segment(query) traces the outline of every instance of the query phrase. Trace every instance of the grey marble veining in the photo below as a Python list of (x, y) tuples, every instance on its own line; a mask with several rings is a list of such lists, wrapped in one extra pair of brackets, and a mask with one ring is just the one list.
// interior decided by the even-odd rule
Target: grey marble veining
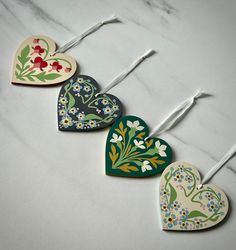
[(213, 97), (199, 99), (194, 107), (180, 123), (168, 132), (160, 136), (172, 146), (176, 160), (186, 161), (196, 166), (203, 176), (223, 155), (236, 141), (235, 59), (236, 55), (235, 13), (236, 5), (234, 0), (197, 1), (191, 0), (122, 0), (118, 1), (106, 0), (39, 1), (33, 0), (0, 0), (1, 55), (0, 76), (0, 136), (1, 140), (0, 151), (0, 250), (13, 250), (116, 249), (183, 249), (230, 249), (235, 249), (235, 188), (236, 157), (234, 158), (212, 178), (211, 182), (223, 189), (229, 197), (231, 206), (229, 217), (221, 226), (204, 232), (184, 233), (170, 233), (161, 231), (158, 204), (158, 188), (160, 176), (144, 179), (113, 178), (104, 175), (105, 159), (105, 143), (108, 129), (92, 133), (65, 133), (57, 131), (56, 103), (60, 87), (41, 88), (18, 86), (10, 84), (13, 57), (19, 43), (32, 34), (43, 34), (51, 37), (58, 45), (62, 45), (82, 32), (97, 21), (107, 18), (115, 13), (122, 19), (122, 23), (106, 25), (85, 39), (76, 47), (67, 52), (78, 61), (80, 73), (92, 76), (103, 87), (138, 56), (150, 48), (156, 49), (158, 53), (142, 64), (121, 83), (108, 92), (120, 98), (125, 107), (125, 114), (140, 116), (152, 128), (158, 123), (179, 103), (191, 95), (199, 88), (206, 89)]

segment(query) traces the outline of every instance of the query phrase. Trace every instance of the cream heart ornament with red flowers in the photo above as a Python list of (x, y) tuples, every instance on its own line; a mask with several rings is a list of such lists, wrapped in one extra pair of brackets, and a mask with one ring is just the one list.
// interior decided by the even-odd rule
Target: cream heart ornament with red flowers
[(74, 38), (63, 46), (56, 50), (56, 46), (53, 40), (46, 36), (32, 36), (27, 39), (21, 44), (16, 53), (14, 62), (13, 66), (12, 83), (16, 84), (31, 85), (41, 86), (54, 85), (64, 82), (73, 76), (76, 71), (77, 65), (74, 59), (68, 55), (64, 53), (69, 49), (79, 44), (83, 39), (97, 30), (101, 27), (106, 24), (120, 22), (120, 20), (114, 15), (109, 18), (101, 21), (92, 26), (78, 36)]
[[(179, 161), (171, 164), (166, 168), (162, 174), (160, 184), (160, 193), (159, 197), (160, 201), (161, 221), (163, 230), (169, 230), (188, 231), (201, 230), (215, 226), (223, 220), (227, 214), (228, 210), (228, 200), (224, 192), (216, 186), (211, 184), (205, 184), (201, 185), (201, 178), (197, 169), (189, 163)], [(197, 187), (201, 186), (201, 188)]]
[(56, 46), (54, 41), (48, 37), (44, 36), (31, 36), (22, 43), (18, 49), (16, 53), (13, 68), (12, 83), (16, 84), (31, 85), (41, 86), (54, 85), (61, 83), (73, 76), (76, 70), (77, 65), (74, 59), (68, 55), (63, 53), (57, 53), (53, 55), (56, 49)]

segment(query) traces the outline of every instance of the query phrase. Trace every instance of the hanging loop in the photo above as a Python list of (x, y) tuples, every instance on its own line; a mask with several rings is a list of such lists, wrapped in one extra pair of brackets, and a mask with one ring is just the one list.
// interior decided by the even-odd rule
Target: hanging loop
[(192, 107), (195, 103), (196, 100), (201, 97), (209, 96), (209, 95), (206, 91), (199, 89), (194, 95), (187, 99), (173, 110), (167, 117), (150, 132), (149, 136), (144, 139), (145, 141), (149, 139), (151, 137), (155, 135), (156, 136), (168, 130), (178, 123), (186, 114)]
[(203, 179), (201, 183), (197, 188), (197, 189), (201, 189), (203, 185), (209, 181), (225, 164), (235, 155), (236, 151), (236, 144), (230, 148), (230, 149), (221, 159), (215, 166), (210, 169)]
[(139, 65), (146, 59), (155, 54), (157, 52), (153, 49), (150, 49), (143, 54), (143, 55), (138, 58), (126, 69), (117, 76), (105, 87), (103, 89), (101, 92), (96, 94), (95, 96), (97, 97), (98, 95), (105, 94), (107, 92), (123, 80)]
[(105, 20), (101, 21), (94, 25), (89, 28), (77, 37), (76, 37), (67, 43), (63, 46), (58, 49), (53, 53), (50, 55), (53, 56), (57, 53), (63, 53), (69, 49), (77, 45), (86, 37), (96, 31), (101, 27), (104, 25), (111, 23), (121, 22), (121, 21), (116, 15), (112, 15), (111, 17)]

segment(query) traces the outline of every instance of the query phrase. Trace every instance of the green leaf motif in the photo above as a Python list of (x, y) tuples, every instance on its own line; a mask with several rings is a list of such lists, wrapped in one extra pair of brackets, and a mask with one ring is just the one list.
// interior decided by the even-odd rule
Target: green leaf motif
[(45, 82), (45, 80), (53, 80), (61, 76), (60, 74), (54, 73), (46, 74), (46, 72), (42, 72), (36, 75), (32, 75), (35, 76), (39, 80), (43, 82)]
[(176, 190), (174, 188), (171, 184), (169, 184), (170, 190), (170, 199), (169, 203), (170, 205), (176, 200), (177, 196)]
[(20, 72), (22, 70), (21, 66), (18, 64), (16, 64), (16, 70), (17, 68)]
[(89, 114), (85, 116), (84, 121), (91, 120), (102, 120), (102, 118), (94, 114)]
[(68, 92), (69, 100), (68, 107), (69, 111), (75, 104), (75, 99), (72, 95), (72, 94)]
[(66, 92), (69, 88), (70, 86), (70, 83), (66, 84), (64, 88)]
[(216, 217), (211, 217), (208, 219), (214, 222), (218, 220), (219, 218), (219, 216), (214, 216)]
[(168, 180), (169, 172), (167, 172), (164, 177), (166, 181)]
[(23, 65), (29, 61), (30, 57), (28, 57), (30, 50), (30, 48), (28, 44), (21, 52), (20, 56), (18, 56), (19, 63), (20, 61), (22, 65)]
[(197, 210), (193, 210), (195, 211), (192, 211), (189, 213), (188, 218), (202, 217), (207, 218), (207, 216), (203, 213)]

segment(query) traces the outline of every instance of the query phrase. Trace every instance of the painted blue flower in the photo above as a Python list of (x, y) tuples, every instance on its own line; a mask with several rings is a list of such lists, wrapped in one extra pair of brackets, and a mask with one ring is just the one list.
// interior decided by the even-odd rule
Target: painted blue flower
[(184, 172), (184, 168), (185, 169), (183, 165), (179, 165), (179, 170), (178, 168), (179, 172), (183, 173), (181, 172)]
[(226, 201), (220, 200), (218, 203), (219, 208), (221, 208), (225, 206), (225, 202)]
[(90, 120), (89, 123), (88, 123), (91, 128), (96, 127), (96, 121), (92, 120)]
[(175, 202), (171, 204), (171, 208), (177, 211), (180, 207), (180, 205), (178, 201), (175, 201)]
[(78, 77), (77, 80), (78, 83), (84, 83), (84, 79), (80, 77)]
[(209, 201), (213, 199), (214, 197), (212, 192), (206, 192), (205, 196)]
[(189, 225), (190, 224), (186, 221), (182, 220), (183, 221), (179, 221), (180, 228), (183, 229), (187, 230)]
[(115, 111), (119, 110), (119, 106), (117, 105), (115, 105), (112, 107), (114, 111)]
[(188, 217), (189, 211), (186, 209), (182, 209), (180, 212), (181, 217), (184, 219), (186, 219)]
[(79, 113), (77, 116), (77, 117), (79, 120), (83, 120), (85, 118), (85, 114), (83, 113)]
[(77, 83), (73, 86), (73, 91), (78, 92), (80, 92), (81, 89), (81, 85)]
[(194, 222), (195, 228), (199, 229), (199, 228), (203, 227), (203, 224), (201, 219), (195, 218), (194, 217)]
[(181, 183), (184, 177), (180, 172), (181, 171), (178, 171), (174, 173), (174, 181), (176, 181), (180, 183)]
[(218, 209), (218, 205), (213, 201), (210, 201), (207, 205), (208, 209), (210, 212), (214, 212)]
[(61, 109), (60, 111), (59, 109), (59, 115), (61, 116), (65, 116), (66, 114), (66, 113), (65, 109)]
[(162, 197), (167, 198), (170, 194), (169, 190), (164, 188), (161, 188), (160, 196), (164, 196)]
[(66, 116), (61, 118), (63, 119), (60, 121), (60, 124), (65, 128), (67, 128), (73, 125), (73, 124), (72, 120), (70, 116)]
[(185, 181), (187, 181), (189, 183), (193, 182), (193, 178), (192, 175), (186, 175), (185, 177)]
[(89, 86), (84, 86), (84, 90), (85, 92), (89, 92), (91, 89), (91, 87)]
[(168, 212), (168, 206), (166, 202), (165, 202), (161, 204), (161, 210), (164, 212)]
[(103, 109), (104, 114), (109, 114), (113, 111), (112, 110), (109, 106), (107, 106), (104, 108)]
[(67, 103), (68, 103), (68, 101), (66, 97), (60, 97), (59, 102), (64, 105)]
[(74, 107), (70, 109), (69, 112), (69, 113), (74, 114), (77, 112), (77, 109)]
[(80, 122), (76, 124), (76, 128), (79, 129), (83, 129), (84, 125), (82, 122)]
[(106, 105), (109, 103), (108, 99), (102, 99), (101, 103), (105, 106)]
[(177, 221), (176, 216), (172, 213), (166, 213), (165, 218), (163, 220), (165, 224), (166, 224), (168, 228), (171, 228), (175, 225), (177, 225)]

